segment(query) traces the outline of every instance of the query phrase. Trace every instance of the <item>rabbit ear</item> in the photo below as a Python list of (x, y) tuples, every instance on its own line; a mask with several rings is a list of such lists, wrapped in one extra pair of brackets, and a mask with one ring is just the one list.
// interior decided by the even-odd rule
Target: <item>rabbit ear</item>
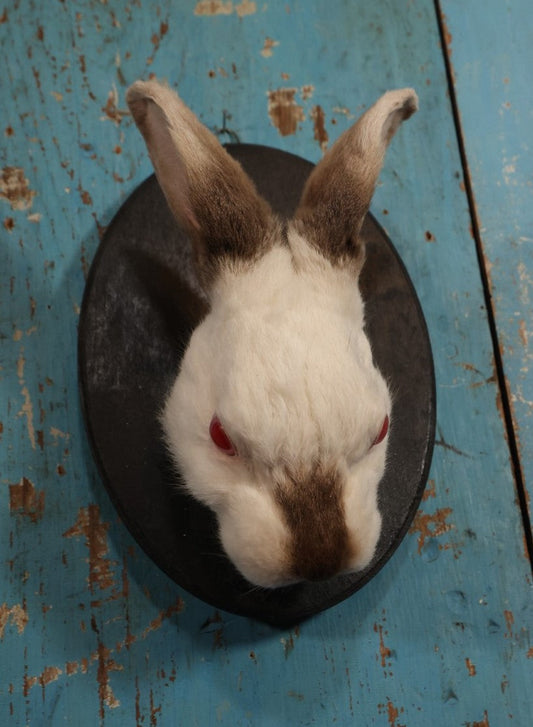
[(133, 117), (145, 140), (158, 180), (173, 213), (192, 238), (199, 276), (207, 288), (222, 265), (255, 260), (268, 249), (273, 220), (269, 206), (257, 193), (252, 182), (239, 165), (223, 148), (216, 138), (170, 88), (155, 81), (144, 82), (138, 81), (129, 88), (126, 98)]
[(362, 266), (364, 258), (364, 245), (357, 238), (369, 207), (388, 144), (402, 121), (410, 117), (418, 109), (418, 98), (412, 88), (387, 92), (349, 129), (340, 137), (312, 172), (305, 186), (300, 203), (295, 215), (295, 228), (334, 265), (350, 265), (357, 273)]

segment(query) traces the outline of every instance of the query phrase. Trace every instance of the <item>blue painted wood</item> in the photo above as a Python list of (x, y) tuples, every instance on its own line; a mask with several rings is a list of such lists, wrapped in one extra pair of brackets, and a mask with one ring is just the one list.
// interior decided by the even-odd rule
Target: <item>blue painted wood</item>
[[(489, 17), (484, 8), (476, 2), (466, 15), (464, 5), (456, 0), (446, 0), (443, 4), (456, 91), (461, 111), (461, 122), (493, 304), (498, 325), (499, 336), (524, 480), (530, 496), (533, 479), (533, 376), (531, 372), (533, 330), (533, 189), (531, 181), (533, 138), (533, 100), (530, 89), (531, 78), (527, 62), (531, 49), (532, 38), (530, 17), (531, 7), (527, 0), (496, 3)], [(478, 98), (483, 98), (483, 109), (480, 113)]]
[[(410, 3), (297, 2), (136, 2), (14, 0), (0, 9), (2, 66), (0, 240), (0, 545), (3, 564), (0, 597), (0, 720), (8, 725), (304, 725), (308, 724), (449, 725), (528, 725), (533, 658), (531, 580), (492, 369), (491, 346), (454, 129), (433, 3), (423, 0)], [(401, 131), (390, 150), (372, 208), (404, 258), (425, 309), (434, 349), (438, 387), (438, 439), (428, 491), (408, 537), (384, 570), (358, 595), (292, 631), (280, 631), (211, 609), (175, 586), (144, 556), (120, 522), (99, 481), (88, 450), (78, 400), (75, 357), (78, 314), (87, 268), (95, 253), (101, 232), (125, 197), (151, 170), (143, 145), (125, 112), (125, 85), (151, 73), (168, 78), (201, 117), (223, 137), (278, 146), (317, 161), (328, 134), (330, 142), (386, 88), (410, 84), (420, 92), (421, 110)], [(499, 218), (484, 214), (483, 225), (491, 233)], [(497, 11), (497, 2), (483, 3), (487, 18)], [(531, 454), (523, 447), (524, 467), (531, 467)], [(523, 48), (523, 67), (533, 51)], [(452, 52), (459, 54), (457, 28)]]

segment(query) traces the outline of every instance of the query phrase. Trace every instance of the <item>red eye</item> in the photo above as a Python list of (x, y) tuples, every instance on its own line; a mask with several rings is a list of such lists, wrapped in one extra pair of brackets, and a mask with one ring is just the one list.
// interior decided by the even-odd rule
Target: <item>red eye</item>
[(225, 432), (221, 423), (217, 416), (214, 415), (210, 423), (209, 432), (212, 440), (217, 447), (226, 454), (230, 456), (236, 456), (236, 450), (228, 436)]
[(372, 447), (382, 442), (386, 436), (388, 432), (389, 426), (389, 418), (387, 414), (381, 428), (380, 432), (373, 442)]

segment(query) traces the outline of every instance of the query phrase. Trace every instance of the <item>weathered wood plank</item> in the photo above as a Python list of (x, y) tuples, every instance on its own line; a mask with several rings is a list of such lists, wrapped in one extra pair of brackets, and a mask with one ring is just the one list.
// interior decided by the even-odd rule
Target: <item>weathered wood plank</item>
[(533, 190), (531, 180), (533, 137), (533, 99), (530, 87), (529, 59), (531, 54), (531, 6), (527, 1), (495, 3), (488, 15), (486, 8), (475, 2), (466, 14), (463, 4), (454, 0), (441, 2), (448, 34), (448, 51), (451, 60), (455, 87), (461, 113), (461, 125), (475, 199), (476, 212), (500, 342), (523, 481), (529, 492), (527, 500), (529, 505), (533, 478), (533, 377), (529, 368), (533, 357), (531, 347), (533, 312)]
[[(4, 564), (0, 597), (0, 711), (2, 723), (17, 725), (252, 725), (359, 724), (363, 725), (492, 724), (528, 724), (533, 660), (529, 635), (532, 625), (530, 577), (492, 368), (491, 347), (447, 89), (434, 6), (429, 0), (407, 3), (253, 2), (40, 2), (10, 2), (0, 14), (3, 104), (0, 110), (0, 169), (16, 168), (14, 189), (0, 198), (0, 423), (0, 545)], [(420, 93), (421, 110), (394, 140), (373, 206), (405, 260), (424, 306), (433, 343), (438, 384), (438, 439), (429, 487), (411, 532), (387, 567), (357, 596), (289, 633), (214, 611), (175, 586), (143, 555), (118, 519), (100, 483), (87, 446), (78, 402), (75, 355), (77, 319), (86, 273), (103, 229), (124, 198), (151, 170), (144, 148), (124, 111), (125, 85), (152, 72), (178, 84), (183, 97), (222, 137), (279, 146), (317, 161), (327, 135), (333, 140), (360, 110), (388, 87), (414, 85)]]

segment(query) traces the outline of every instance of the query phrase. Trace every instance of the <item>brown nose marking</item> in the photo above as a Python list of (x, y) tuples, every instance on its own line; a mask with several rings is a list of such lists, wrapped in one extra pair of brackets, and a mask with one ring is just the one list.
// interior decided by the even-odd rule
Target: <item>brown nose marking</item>
[(292, 575), (306, 580), (323, 580), (336, 574), (346, 566), (350, 555), (350, 541), (345, 522), (340, 475), (335, 469), (323, 470), (320, 465), (304, 476), (288, 473), (283, 482), (279, 483), (276, 489), (276, 499), (281, 508), (290, 532), (290, 557)]

